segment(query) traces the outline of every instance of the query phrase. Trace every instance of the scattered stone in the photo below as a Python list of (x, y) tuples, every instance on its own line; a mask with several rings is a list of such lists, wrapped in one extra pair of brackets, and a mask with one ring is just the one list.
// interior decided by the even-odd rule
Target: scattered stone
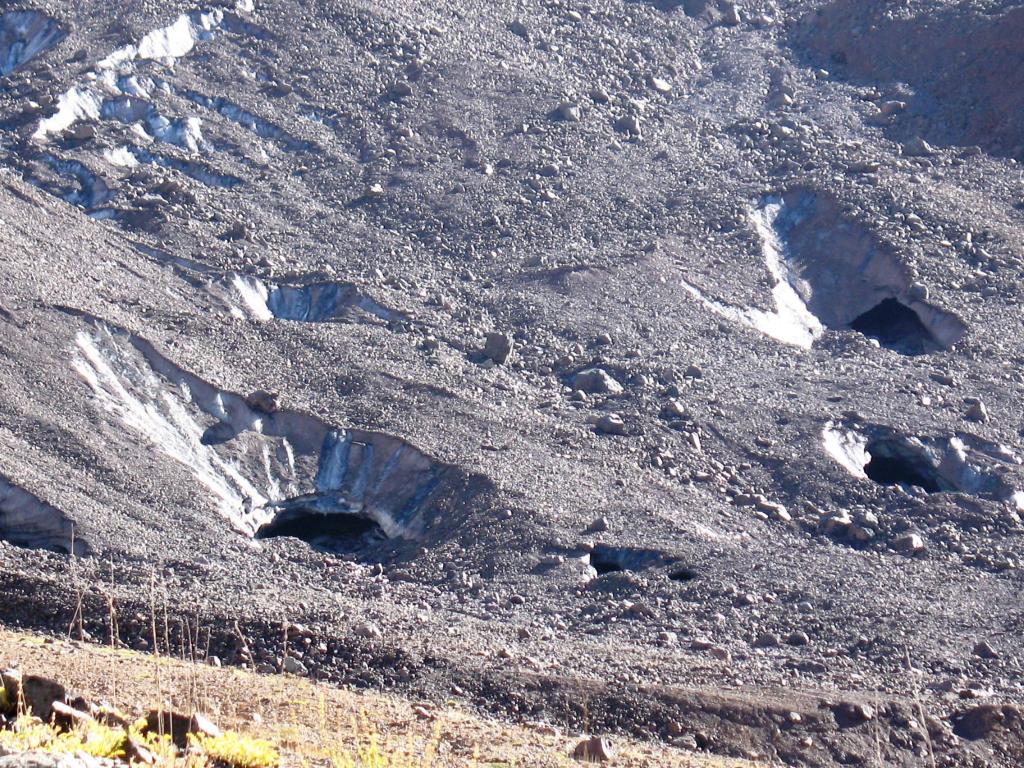
[(640, 118), (635, 115), (626, 115), (617, 119), (614, 124), (616, 130), (634, 137), (638, 137), (642, 135), (642, 128)]
[(620, 394), (624, 391), (622, 386), (612, 376), (602, 369), (598, 368), (591, 368), (577, 373), (573, 381), (573, 388), (589, 394), (606, 394), (615, 395)]
[(513, 339), (511, 335), (499, 332), (489, 332), (486, 337), (486, 340), (483, 352), (485, 356), (498, 364), (503, 364), (507, 362), (511, 355), (513, 350)]
[(78, 725), (94, 722), (96, 721), (89, 713), (70, 706), (60, 701), (53, 701), (52, 706), (53, 719), (57, 726), (65, 730), (69, 730)]
[(786, 641), (788, 645), (799, 647), (808, 645), (810, 642), (810, 637), (805, 631), (794, 631), (788, 636)]
[(568, 122), (579, 122), (581, 119), (581, 111), (579, 105), (573, 101), (565, 100), (558, 105), (555, 111), (557, 116), (561, 119)]
[(934, 148), (930, 145), (921, 137), (917, 137), (903, 144), (903, 153), (908, 156), (915, 157), (925, 157), (935, 154)]
[(246, 403), (253, 409), (269, 414), (277, 413), (280, 409), (279, 395), (263, 390), (258, 390), (253, 392), (246, 397)]
[(652, 76), (648, 78), (648, 82), (651, 88), (652, 88), (660, 93), (669, 93), (672, 89), (671, 83), (661, 78)]
[(585, 762), (606, 762), (614, 759), (614, 754), (610, 742), (603, 737), (597, 736), (593, 736), (578, 743), (573, 752), (573, 757), (577, 760)]
[(977, 423), (987, 423), (989, 420), (989, 415), (986, 407), (980, 399), (974, 401), (969, 407), (965, 417), (969, 421)]
[(913, 282), (908, 289), (908, 294), (909, 298), (919, 301), (927, 301), (929, 297), (929, 290), (927, 286), (920, 282)]
[(508, 25), (509, 31), (527, 41), (530, 41), (530, 33), (526, 24), (519, 20), (513, 20)]
[(754, 643), (754, 647), (759, 648), (768, 648), (780, 646), (781, 641), (778, 635), (774, 633), (767, 632), (759, 634)]
[(892, 546), (895, 551), (905, 554), (915, 554), (925, 550), (925, 542), (921, 535), (914, 533), (910, 533), (898, 537), (892, 541)]
[(354, 632), (357, 636), (373, 640), (379, 640), (383, 638), (383, 634), (380, 628), (374, 624), (367, 622), (363, 622), (355, 625)]
[(212, 737), (220, 736), (221, 730), (205, 717), (199, 714), (189, 715), (174, 711), (151, 709), (146, 714), (146, 730), (151, 733), (157, 733), (169, 736), (174, 744), (182, 749), (188, 747), (188, 735), (193, 734), (200, 734)]
[(66, 690), (62, 685), (51, 679), (35, 675), (22, 676), (16, 673), (4, 673), (4, 687), (8, 689), (8, 674), (16, 682), (13, 701), (18, 701), (20, 696), (30, 712), (45, 722), (49, 722), (53, 714), (53, 702), (65, 703), (66, 699)]
[(626, 424), (621, 415), (614, 413), (601, 416), (598, 420), (595, 426), (598, 431), (604, 434), (623, 436), (627, 435), (627, 429)]
[(729, 650), (720, 646), (714, 646), (708, 650), (709, 654), (716, 659), (725, 662), (731, 662), (732, 658)]
[(740, 24), (742, 20), (739, 9), (735, 3), (731, 2), (726, 2), (721, 5), (722, 11), (722, 24), (729, 26), (736, 26)]
[(834, 707), (833, 711), (837, 721), (841, 727), (851, 727), (862, 724), (875, 718), (875, 712), (873, 707), (867, 704), (855, 702), (842, 702)]
[(973, 654), (978, 657), (984, 659), (991, 660), (999, 658), (999, 653), (986, 641), (980, 641), (973, 647)]
[(953, 731), (959, 737), (971, 740), (976, 740), (985, 738), (998, 728), (1002, 726), (1011, 715), (1015, 715), (1018, 720), (1022, 714), (1018, 708), (1011, 705), (981, 704), (956, 714), (952, 717)]

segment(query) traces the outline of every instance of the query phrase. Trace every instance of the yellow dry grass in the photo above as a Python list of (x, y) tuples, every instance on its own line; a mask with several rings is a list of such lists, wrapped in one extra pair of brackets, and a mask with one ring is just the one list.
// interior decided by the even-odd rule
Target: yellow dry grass
[[(252, 751), (252, 743), (264, 742), (265, 748), (279, 754), (281, 766), (344, 768), (563, 768), (581, 765), (568, 756), (579, 739), (579, 734), (560, 734), (549, 729), (514, 725), (466, 711), (452, 702), (440, 707), (388, 695), (351, 691), (291, 676), (261, 675), (233, 668), (217, 668), (93, 645), (53, 640), (0, 628), (0, 663), (17, 664), (25, 674), (40, 674), (59, 680), (76, 693), (130, 713), (160, 706), (186, 712), (201, 711), (232, 735), (202, 745), (213, 761), (245, 768), (257, 768), (261, 758)], [(753, 764), (689, 754), (666, 746), (614, 738), (615, 760), (604, 765), (625, 768), (754, 768)]]

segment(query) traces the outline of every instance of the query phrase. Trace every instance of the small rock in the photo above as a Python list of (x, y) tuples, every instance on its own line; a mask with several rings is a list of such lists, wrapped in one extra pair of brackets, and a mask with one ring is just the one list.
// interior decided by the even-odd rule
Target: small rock
[(579, 105), (572, 101), (566, 100), (559, 104), (555, 111), (556, 115), (561, 119), (568, 122), (579, 122), (581, 118), (581, 111)]
[(383, 639), (383, 634), (380, 628), (373, 624), (368, 622), (362, 622), (354, 626), (354, 631), (356, 635), (367, 639), (378, 640)]
[(299, 676), (304, 676), (307, 674), (307, 670), (305, 666), (302, 662), (291, 656), (289, 656), (284, 658), (283, 668), (286, 673)]
[(183, 749), (188, 746), (188, 734), (201, 734), (214, 737), (220, 735), (221, 730), (201, 714), (187, 715), (173, 711), (150, 709), (146, 715), (146, 730), (150, 733), (160, 733), (170, 736), (175, 745)]
[(272, 393), (264, 390), (258, 390), (253, 392), (246, 397), (246, 403), (252, 408), (263, 412), (269, 414), (277, 413), (280, 409), (279, 397), (276, 393)]
[(979, 423), (987, 423), (989, 420), (989, 415), (986, 407), (981, 400), (976, 400), (969, 408), (965, 416), (968, 421)]
[(728, 649), (720, 646), (714, 646), (708, 651), (711, 656), (716, 659), (725, 662), (731, 662), (731, 654)]
[(594, 520), (587, 528), (585, 532), (588, 533), (599, 533), (608, 531), (610, 527), (608, 519), (602, 516)]
[(617, 131), (633, 136), (640, 136), (642, 133), (642, 128), (640, 118), (634, 115), (625, 115), (616, 120), (614, 126)]
[(913, 282), (908, 289), (908, 295), (912, 300), (921, 301), (927, 301), (929, 297), (929, 290), (927, 286), (920, 282)]
[(513, 351), (513, 339), (511, 335), (498, 332), (491, 332), (487, 334), (485, 345), (483, 351), (484, 355), (498, 364), (503, 364), (507, 362)]
[(519, 20), (513, 20), (508, 25), (509, 31), (527, 41), (530, 41), (530, 33), (526, 24)]
[(722, 4), (722, 24), (729, 26), (737, 26), (742, 22), (740, 12), (736, 4), (732, 2), (726, 2)]
[(623, 436), (627, 435), (627, 429), (625, 421), (619, 414), (611, 413), (603, 416), (599, 418), (595, 426), (598, 431), (604, 434)]
[(28, 675), (21, 678), (20, 689), (20, 694), (30, 712), (45, 722), (49, 722), (52, 716), (54, 702), (66, 702), (66, 690), (62, 685), (51, 679), (35, 675)]
[(602, 369), (598, 368), (591, 368), (577, 373), (573, 381), (573, 388), (589, 394), (608, 394), (615, 395), (620, 394), (624, 391), (622, 386), (612, 376)]
[(892, 542), (892, 546), (895, 551), (905, 554), (915, 554), (925, 550), (925, 543), (923, 539), (919, 534), (914, 533), (910, 533), (898, 537)]
[(855, 726), (872, 720), (875, 716), (875, 712), (873, 707), (867, 704), (856, 702), (843, 702), (836, 706), (833, 710), (837, 720), (841, 726), (848, 727)]
[(671, 83), (661, 78), (652, 76), (648, 78), (649, 86), (660, 93), (669, 93), (672, 89)]
[(917, 137), (903, 144), (903, 153), (908, 156), (917, 157), (923, 157), (933, 155), (935, 152), (934, 148), (930, 145), (921, 137)]
[(1001, 706), (997, 704), (981, 704), (956, 714), (952, 718), (954, 733), (962, 738), (973, 740), (985, 738), (1004, 723), (1007, 719), (1007, 714), (1016, 715), (1018, 719), (1021, 714), (1020, 710), (1010, 705)]
[(981, 641), (976, 644), (973, 649), (973, 654), (979, 658), (991, 660), (999, 658), (998, 652), (986, 641)]
[(597, 736), (593, 736), (578, 743), (573, 752), (572, 756), (577, 760), (585, 762), (606, 762), (613, 759), (614, 753), (608, 740), (603, 737)]
[(792, 646), (807, 646), (810, 642), (809, 636), (806, 632), (800, 631), (793, 631), (787, 638), (786, 643)]
[(762, 633), (754, 640), (754, 647), (759, 648), (765, 648), (776, 647), (780, 645), (781, 641), (778, 635), (768, 632)]

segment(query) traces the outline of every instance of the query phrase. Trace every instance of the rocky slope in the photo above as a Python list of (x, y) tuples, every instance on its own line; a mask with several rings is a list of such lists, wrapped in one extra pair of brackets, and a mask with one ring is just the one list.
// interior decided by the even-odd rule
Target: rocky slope
[(1024, 343), (1018, 306), (1024, 251), (1024, 137), (1021, 133), (1022, 7), (1016, 2), (652, 2), (392, 3), (382, 0), (114, 4), (51, 0), (4, 6), (0, 23), (0, 223), (5, 287), (0, 308), (0, 553), (4, 621), (106, 635), (109, 598), (121, 606), (120, 641), (143, 648), (153, 605), (168, 606), (168, 633), (183, 641), (198, 614), (219, 656), (268, 671), (284, 662), (282, 623), (303, 625), (302, 669), (322, 679), (450, 696), (515, 717), (588, 723), (720, 753), (804, 765), (1018, 765), (1020, 761), (1022, 428), (1017, 407)]

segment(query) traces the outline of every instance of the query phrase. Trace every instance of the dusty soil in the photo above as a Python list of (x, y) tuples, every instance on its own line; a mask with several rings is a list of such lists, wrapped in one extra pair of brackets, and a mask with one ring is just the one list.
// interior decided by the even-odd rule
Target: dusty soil
[[(103, 701), (127, 714), (140, 715), (155, 707), (206, 714), (217, 726), (269, 741), (280, 750), (283, 765), (325, 764), (333, 755), (356, 754), (369, 738), (376, 738), (383, 751), (407, 757), (410, 765), (460, 766), (563, 766), (576, 764), (568, 757), (584, 735), (562, 734), (558, 728), (541, 722), (517, 727), (475, 715), (451, 702), (439, 705), (386, 695), (354, 692), (285, 675), (260, 675), (231, 668), (214, 668), (204, 664), (0, 629), (0, 660), (6, 669), (13, 664), (25, 674), (41, 674), (62, 682), (69, 690), (91, 701)], [(680, 768), (757, 768), (753, 763), (686, 754), (679, 750), (626, 739), (609, 740), (615, 756), (608, 766), (638, 767), (655, 765)]]

